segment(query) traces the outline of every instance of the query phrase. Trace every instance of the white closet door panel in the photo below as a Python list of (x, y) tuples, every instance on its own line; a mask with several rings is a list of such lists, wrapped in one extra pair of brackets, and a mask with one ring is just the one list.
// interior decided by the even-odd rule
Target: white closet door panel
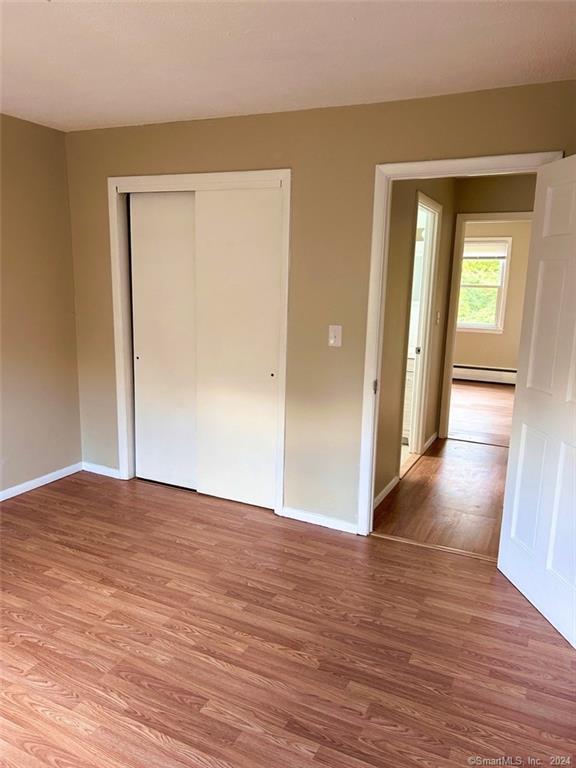
[(195, 439), (194, 286), (194, 193), (190, 192), (132, 193), (130, 202), (131, 222), (133, 318), (135, 389), (135, 439), (136, 473), (139, 477), (195, 489)]
[(278, 378), (280, 351), (281, 274), (282, 238), (281, 216), (282, 194), (280, 189), (201, 191), (196, 193), (196, 298), (197, 358), (197, 490), (204, 493), (266, 507), (274, 507), (278, 432)]

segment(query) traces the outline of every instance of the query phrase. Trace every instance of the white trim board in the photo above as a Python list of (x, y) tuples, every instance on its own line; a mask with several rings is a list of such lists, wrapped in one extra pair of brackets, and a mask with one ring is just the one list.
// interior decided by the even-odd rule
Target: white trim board
[[(384, 499), (396, 486), (402, 478), (398, 475), (393, 478), (385, 487), (381, 492), (376, 495), (373, 504), (373, 508), (376, 509), (381, 504)], [(422, 448), (422, 452), (413, 463), (410, 468), (416, 464), (418, 460), (428, 449), (438, 437), (438, 433), (436, 431), (432, 436), (427, 439)]]
[(283, 240), (281, 293), (282, 297), (281, 318), (280, 360), (278, 372), (278, 393), (281, 404), (279, 411), (275, 511), (278, 515), (283, 510), (285, 407), (287, 329), (291, 172), (288, 168), (273, 170), (142, 176), (112, 177), (108, 178), (108, 190), (112, 286), (117, 415), (118, 473), (119, 479), (129, 479), (135, 476), (134, 438), (134, 407), (130, 279), (130, 247), (126, 195), (137, 192), (156, 192), (241, 189), (280, 188), (283, 194), (282, 227)]
[(428, 438), (424, 444), (423, 449), (421, 456), (422, 455), (428, 450), (438, 437), (438, 432), (435, 432)]
[(8, 488), (4, 490), (0, 491), (0, 501), (4, 501), (66, 477), (82, 470), (84, 466), (79, 462), (62, 468), (41, 476), (37, 477), (25, 482)]
[(380, 505), (388, 495), (398, 484), (408, 472), (426, 452), (438, 437), (438, 432), (434, 432), (426, 441), (422, 447), (422, 453), (419, 454), (418, 458), (413, 461), (408, 470), (400, 477), (400, 475), (396, 475), (379, 493), (374, 500), (374, 509)]
[(64, 478), (81, 471), (85, 471), (117, 479), (120, 479), (120, 473), (118, 469), (92, 463), (88, 462), (78, 462), (47, 474), (6, 489), (0, 492), (0, 502), (17, 496)]
[(354, 534), (358, 534), (357, 526), (353, 523), (348, 522), (335, 517), (328, 516), (288, 507), (283, 507), (280, 511), (276, 512), (278, 516), (316, 525), (347, 533)]
[(374, 500), (373, 505), (374, 509), (376, 509), (384, 499), (393, 489), (398, 484), (400, 480), (400, 476), (395, 476), (384, 488), (383, 490), (378, 493)]
[(459, 380), (476, 381), (480, 382), (512, 384), (516, 383), (517, 372), (512, 370), (488, 368), (470, 367), (454, 365), (452, 371), (452, 380)]
[(110, 467), (104, 465), (96, 464), (89, 462), (82, 462), (82, 470), (85, 471), (116, 479), (122, 479), (120, 473), (119, 469)]
[(279, 188), (290, 182), (290, 169), (275, 169), (270, 170), (243, 171), (157, 175), (114, 177), (109, 177), (109, 186), (113, 185), (117, 193), (154, 192), (211, 190)]
[(394, 180), (511, 174), (536, 172), (539, 167), (562, 157), (563, 151), (533, 153), (409, 162), (377, 165), (375, 171), (372, 238), (367, 315), (359, 471), (358, 494), (358, 532), (362, 535), (368, 535), (373, 527), (374, 471), (378, 410), (378, 398), (374, 391), (374, 382), (380, 378), (382, 340), (383, 336), (384, 301), (386, 287), (389, 229), (388, 223), (391, 200), (391, 188)]

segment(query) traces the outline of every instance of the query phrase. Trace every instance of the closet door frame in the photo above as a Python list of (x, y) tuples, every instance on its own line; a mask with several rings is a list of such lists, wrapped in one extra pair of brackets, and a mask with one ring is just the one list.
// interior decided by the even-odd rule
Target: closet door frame
[(108, 192), (115, 362), (116, 384), (118, 474), (120, 479), (135, 478), (134, 372), (133, 368), (130, 253), (128, 207), (129, 193), (253, 189), (280, 189), (282, 196), (282, 233), (280, 319), (280, 343), (278, 367), (278, 414), (275, 491), (275, 511), (278, 515), (283, 510), (284, 481), (286, 370), (289, 252), (291, 170), (287, 169), (274, 170), (118, 177), (108, 177)]

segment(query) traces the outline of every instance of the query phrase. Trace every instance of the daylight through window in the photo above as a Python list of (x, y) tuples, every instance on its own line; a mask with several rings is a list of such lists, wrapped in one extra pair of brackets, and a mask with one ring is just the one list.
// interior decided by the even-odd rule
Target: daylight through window
[(457, 325), (459, 329), (494, 331), (503, 331), (506, 286), (511, 238), (466, 238), (464, 244)]

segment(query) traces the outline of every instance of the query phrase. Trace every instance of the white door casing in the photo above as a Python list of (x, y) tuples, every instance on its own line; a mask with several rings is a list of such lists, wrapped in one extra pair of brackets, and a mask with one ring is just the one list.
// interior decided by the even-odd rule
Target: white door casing
[(576, 646), (576, 155), (543, 166), (538, 172), (524, 313), (500, 545), (498, 567), (572, 644)]

